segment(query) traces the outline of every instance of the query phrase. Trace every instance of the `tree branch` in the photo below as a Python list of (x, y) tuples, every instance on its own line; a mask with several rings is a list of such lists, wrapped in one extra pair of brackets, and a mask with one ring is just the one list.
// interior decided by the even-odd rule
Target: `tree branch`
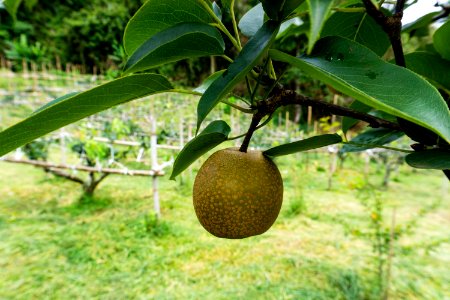
[(442, 9), (442, 12), (434, 17), (432, 20), (434, 22), (438, 21), (439, 19), (448, 17), (450, 14), (450, 5), (440, 5)]
[[(401, 40), (401, 29), (402, 25), (401, 22), (403, 15), (403, 11), (406, 0), (397, 0), (395, 8), (395, 12), (393, 16), (387, 16), (381, 11), (369, 0), (362, 0), (368, 14), (381, 26), (388, 36), (394, 53), (395, 59), (397, 65), (406, 68), (406, 64)], [(443, 12), (439, 15), (432, 19), (435, 21), (450, 14), (450, 9), (447, 7), (443, 7)], [(443, 170), (444, 173), (450, 181), (450, 170)], [(412, 123), (411, 122), (404, 120), (406, 124)]]
[(395, 8), (395, 13), (402, 13), (403, 15), (403, 12), (406, 0), (397, 0)]
[[(345, 107), (344, 107), (298, 94), (294, 91), (277, 88), (272, 96), (264, 100), (258, 101), (255, 106), (256, 112), (253, 116), (249, 129), (245, 135), (245, 137), (239, 151), (246, 152), (252, 136), (255, 131), (265, 125), (264, 123), (258, 126), (261, 120), (266, 116), (271, 116), (279, 107), (291, 105), (298, 105), (315, 107), (327, 113), (342, 116), (349, 117), (366, 122), (373, 128), (380, 128), (378, 127), (388, 128), (394, 130), (401, 130), (401, 127), (397, 124), (380, 118)], [(242, 135), (232, 138), (232, 140), (243, 136)]]
[(80, 178), (78, 177), (63, 171), (58, 169), (50, 168), (44, 168), (45, 171), (50, 173), (58, 177), (64, 178), (69, 180), (83, 185), (84, 183), (84, 181)]
[(388, 36), (390, 40), (394, 54), (397, 65), (404, 67), (406, 66), (402, 44), (401, 39), (401, 31), (402, 25), (401, 21), (403, 16), (403, 9), (405, 4), (405, 0), (398, 0), (395, 9), (395, 13), (391, 16), (387, 16), (380, 10), (369, 0), (362, 0), (364, 5), (366, 9), (367, 14), (372, 17)]
[(382, 127), (397, 130), (401, 130), (400, 126), (397, 124), (380, 118), (345, 107), (337, 105), (320, 100), (315, 99), (302, 95), (297, 94), (295, 91), (289, 90), (281, 90), (270, 98), (266, 100), (264, 105), (268, 107), (267, 111), (272, 112), (279, 107), (290, 105), (298, 105), (309, 106), (321, 109), (323, 111), (330, 114), (354, 118), (368, 123), (371, 127), (376, 128)]

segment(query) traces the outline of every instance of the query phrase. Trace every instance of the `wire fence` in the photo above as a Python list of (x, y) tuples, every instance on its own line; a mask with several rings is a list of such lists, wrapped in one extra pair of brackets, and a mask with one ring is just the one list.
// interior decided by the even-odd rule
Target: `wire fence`
[[(71, 172), (91, 172), (104, 174), (108, 173), (129, 176), (148, 176), (152, 178), (152, 186), (156, 216), (160, 215), (158, 184), (158, 177), (166, 175), (164, 171), (173, 164), (173, 158), (193, 136), (196, 123), (196, 105), (199, 97), (186, 95), (162, 94), (140, 99), (95, 115), (46, 136), (47, 139), (58, 142), (53, 144), (51, 159), (45, 162), (28, 159), (21, 149), (3, 158), (5, 162), (29, 164), (47, 169), (64, 170)], [(0, 80), (0, 105), (4, 113), (0, 115), (0, 128), (10, 126), (16, 119), (10, 117), (7, 112), (17, 106), (26, 106), (32, 111), (51, 100), (71, 92), (86, 90), (107, 81), (106, 77), (95, 74), (83, 74), (79, 66), (67, 65), (64, 70), (44, 64), (40, 66), (24, 63), (21, 72), (17, 73), (11, 70), (11, 64), (2, 59), (0, 73), (4, 80)], [(307, 126), (301, 126), (300, 114), (287, 110), (278, 112), (270, 123), (262, 130), (256, 132), (252, 142), (253, 148), (265, 149), (281, 144), (296, 141), (318, 133), (327, 133), (337, 129), (328, 125), (337, 123), (335, 119), (322, 122), (313, 118), (313, 113), (310, 108), (304, 121)], [(71, 141), (81, 136), (88, 140), (106, 144), (112, 150), (107, 160), (95, 160), (95, 165), (85, 166), (80, 158), (75, 159), (70, 154)], [(244, 133), (250, 121), (247, 115), (220, 104), (204, 122), (219, 119), (226, 121), (232, 129), (230, 136), (236, 136)], [(328, 187), (331, 188), (333, 175), (338, 167), (338, 148), (333, 146), (316, 150), (313, 152), (329, 157), (329, 174)], [(377, 159), (386, 166), (386, 177), (396, 170), (396, 164), (382, 161), (377, 154), (386, 150), (370, 150), (363, 153), (363, 158), (366, 162), (364, 174), (368, 173), (369, 160)], [(125, 136), (104, 135), (105, 124), (113, 124), (117, 119), (124, 124), (131, 124)], [(114, 157), (115, 147), (128, 147), (135, 148), (132, 166), (138, 165), (138, 169), (129, 166), (129, 159), (123, 162)], [(233, 142), (238, 146), (242, 141), (238, 139)], [(19, 118), (27, 117), (24, 113)], [(335, 96), (333, 102), (339, 101)]]

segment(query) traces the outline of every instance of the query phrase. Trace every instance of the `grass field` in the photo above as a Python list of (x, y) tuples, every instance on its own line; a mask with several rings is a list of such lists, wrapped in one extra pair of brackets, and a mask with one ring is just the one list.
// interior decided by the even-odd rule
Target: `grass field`
[[(285, 199), (280, 216), (273, 227), (264, 235), (242, 240), (227, 240), (215, 238), (204, 231), (196, 219), (191, 200), (192, 180), (185, 173), (182, 183), (170, 181), (165, 177), (161, 181), (162, 220), (156, 221), (152, 216), (151, 182), (149, 178), (110, 177), (97, 189), (95, 199), (79, 202), (79, 186), (56, 178), (32, 167), (0, 163), (0, 299), (309, 299), (380, 299), (382, 293), (379, 288), (380, 275), (378, 271), (381, 262), (384, 267), (391, 261), (389, 292), (390, 299), (450, 299), (449, 282), (450, 247), (449, 242), (450, 208), (447, 188), (440, 172), (416, 171), (403, 165), (387, 190), (379, 188), (382, 176), (373, 166), (367, 183), (361, 172), (360, 161), (356, 158), (349, 161), (335, 173), (332, 190), (327, 190), (327, 158), (311, 156), (307, 165), (305, 159), (307, 153), (277, 160), (285, 182)], [(390, 228), (394, 208), (397, 239), (390, 244), (392, 250), (379, 248), (380, 238), (392, 236)]]

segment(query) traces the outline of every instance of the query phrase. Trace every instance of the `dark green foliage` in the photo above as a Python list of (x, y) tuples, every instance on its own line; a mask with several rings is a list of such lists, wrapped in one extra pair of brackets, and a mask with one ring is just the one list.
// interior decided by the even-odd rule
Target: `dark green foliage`
[(5, 13), (1, 15), (11, 25), (7, 29), (10, 39), (17, 40), (21, 33), (25, 33), (31, 45), (38, 41), (45, 42), (48, 59), (53, 59), (58, 55), (63, 63), (81, 64), (91, 67), (95, 65), (104, 70), (115, 63), (109, 56), (117, 52), (117, 47), (121, 42), (126, 23), (142, 2), (138, 0), (119, 1), (97, 0), (90, 1), (70, 0), (59, 1), (39, 0), (36, 6), (20, 6), (17, 13), (17, 19), (23, 24), (28, 24), (19, 28), (10, 21)]
[(22, 149), (25, 153), (28, 159), (33, 160), (41, 160), (46, 161), (48, 157), (48, 153), (50, 142), (50, 141), (43, 139), (39, 139), (25, 145)]
[(6, 44), (9, 49), (5, 51), (6, 57), (7, 59), (18, 62), (18, 66), (22, 61), (28, 62), (41, 63), (47, 60), (47, 47), (38, 41), (33, 44), (29, 44), (26, 34), (21, 34), (18, 40), (12, 41), (6, 41)]

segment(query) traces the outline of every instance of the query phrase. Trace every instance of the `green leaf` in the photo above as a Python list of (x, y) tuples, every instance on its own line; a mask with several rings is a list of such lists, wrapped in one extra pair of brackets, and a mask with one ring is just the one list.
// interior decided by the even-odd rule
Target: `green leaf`
[[(242, 33), (248, 37), (252, 37), (264, 23), (265, 15), (264, 11), (261, 4), (254, 7), (245, 14), (241, 19), (239, 23), (239, 27)], [(277, 37), (277, 39), (283, 38), (289, 32), (292, 27), (297, 27), (303, 24), (303, 21), (298, 17), (296, 17), (283, 22), (280, 27)]]
[(420, 151), (409, 154), (404, 158), (407, 164), (415, 168), (428, 169), (434, 169), (443, 170), (450, 169), (450, 151), (442, 149), (432, 149), (430, 150)]
[(232, 0), (222, 0), (221, 2), (224, 7), (229, 9), (231, 6), (231, 4)]
[(260, 0), (263, 6), (264, 10), (269, 17), (274, 20), (282, 20), (285, 18), (306, 0), (286, 0), (282, 1), (264, 0)]
[(198, 131), (202, 122), (209, 113), (225, 95), (231, 91), (237, 83), (244, 79), (245, 77), (260, 60), (275, 39), (279, 28), (279, 23), (271, 20), (268, 20), (248, 42), (227, 70), (210, 85), (199, 101), (197, 109), (197, 114), (198, 118), (197, 123), (197, 131)]
[(308, 43), (308, 53), (311, 52), (317, 40), (319, 39), (321, 31), (330, 13), (333, 6), (334, 2), (333, 0), (306, 0), (309, 8), (310, 24), (311, 25), (309, 34)]
[(322, 135), (316, 136), (299, 141), (278, 146), (267, 150), (263, 152), (266, 156), (274, 157), (286, 155), (291, 154), (298, 152), (310, 150), (323, 147), (342, 142), (342, 138), (336, 134), (326, 134)]
[(445, 59), (450, 60), (450, 48), (449, 44), (450, 38), (450, 20), (449, 20), (436, 30), (433, 37), (434, 47), (439, 54)]
[(213, 2), (212, 4), (212, 8), (216, 16), (221, 20), (222, 20), (222, 11), (220, 7), (218, 6), (216, 2)]
[(167, 63), (189, 58), (223, 54), (225, 47), (222, 37), (219, 31), (213, 27), (209, 25), (201, 23), (180, 23), (157, 33), (139, 47), (131, 56), (128, 60), (125, 67), (125, 74), (140, 71), (147, 70)]
[(217, 120), (212, 122), (198, 135), (193, 139), (186, 144), (177, 157), (175, 161), (172, 173), (170, 179), (173, 179), (177, 176), (187, 168), (201, 156), (218, 145), (227, 140), (229, 134), (231, 130), (227, 123), (221, 120)]
[[(349, 107), (350, 108), (359, 112), (366, 113), (373, 109), (369, 106), (365, 104), (355, 100), (356, 101), (353, 101)], [(348, 117), (344, 117), (342, 120), (342, 130), (344, 134), (351, 128), (359, 122), (359, 120)]]
[(331, 86), (337, 90), (365, 104), (395, 116), (403, 118), (433, 131), (442, 137), (448, 142), (450, 141), (450, 112), (445, 102), (437, 90), (425, 80), (410, 70), (385, 62), (374, 53), (364, 46), (342, 37), (325, 37), (318, 42), (312, 55), (298, 58), (276, 50), (269, 50), (270, 56), (275, 60), (286, 62), (300, 68), (305, 72)]
[(405, 135), (400, 131), (383, 128), (371, 128), (360, 134), (351, 140), (350, 142), (357, 144), (362, 144), (360, 145), (345, 144), (340, 151), (342, 153), (353, 152), (357, 152), (362, 151), (384, 145), (392, 142)]
[(407, 68), (423, 76), (433, 83), (450, 91), (450, 61), (442, 59), (439, 55), (433, 53), (425, 52), (415, 52), (405, 55), (405, 57)]
[(265, 14), (261, 3), (252, 8), (246, 13), (244, 15), (240, 20), (238, 25), (241, 32), (245, 35), (249, 37), (252, 37), (262, 26), (264, 22), (264, 18)]
[(276, 38), (278, 39), (282, 39), (287, 36), (294, 31), (295, 31), (295, 28), (297, 28), (303, 25), (305, 23), (298, 17), (294, 17), (296, 18), (293, 18), (283, 22), (280, 27), (280, 29), (278, 33)]
[(390, 45), (390, 42), (388, 37), (379, 25), (369, 16), (365, 13), (357, 13), (337, 12), (332, 14), (325, 24), (321, 35), (322, 37), (331, 36), (340, 36), (348, 38), (365, 46), (372, 50), (380, 56), (383, 56)]
[(212, 74), (208, 77), (196, 88), (193, 91), (201, 93), (204, 93), (210, 85), (226, 71), (227, 70), (221, 70)]
[(126, 27), (124, 37), (124, 46), (127, 53), (131, 54), (154, 35), (159, 32), (180, 23), (190, 22), (209, 23), (213, 22), (212, 17), (199, 1), (195, 0), (148, 0), (136, 13), (130, 20)]
[[(305, 22), (299, 18), (293, 18), (293, 19), (283, 22), (281, 26), (278, 34), (276, 38), (280, 40), (280, 43), (282, 43), (287, 39), (290, 37), (294, 37), (297, 38), (301, 36), (302, 35), (307, 35), (309, 31), (310, 25), (309, 23)], [(287, 28), (285, 27), (287, 24)]]
[(10, 127), (0, 133), (0, 157), (14, 149), (50, 132), (91, 115), (117, 105), (145, 96), (170, 90), (173, 88), (165, 77), (157, 74), (140, 74), (121, 78), (78, 94), (69, 96), (63, 96), (46, 105), (26, 119), (17, 124)]
[(261, 3), (264, 9), (264, 10), (269, 17), (270, 18), (274, 20), (279, 20), (279, 15), (281, 14), (282, 8), (284, 4), (284, 1), (263, 0), (260, 0)]
[(280, 18), (280, 19), (284, 19), (290, 15), (292, 13), (301, 5), (306, 1), (304, 0), (285, 0), (284, 3), (284, 4)]
[(9, 13), (14, 20), (16, 20), (17, 11), (22, 1), (23, 0), (4, 0), (3, 4), (8, 13)]

